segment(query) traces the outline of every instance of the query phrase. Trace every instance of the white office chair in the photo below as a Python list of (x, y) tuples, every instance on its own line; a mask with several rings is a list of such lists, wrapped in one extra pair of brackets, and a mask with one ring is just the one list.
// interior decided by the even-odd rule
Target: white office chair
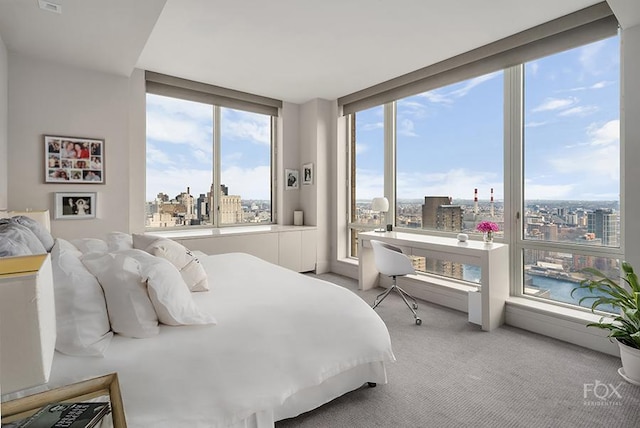
[[(373, 306), (373, 310), (394, 290), (400, 295), (413, 314), (417, 325), (421, 325), (422, 321), (418, 316), (416, 311), (418, 307), (416, 299), (397, 286), (396, 277), (415, 273), (415, 270), (410, 259), (402, 253), (401, 249), (383, 242), (375, 240), (371, 240), (376, 267), (379, 272), (392, 278), (392, 286), (377, 296)], [(413, 305), (410, 304), (407, 298), (413, 301)]]

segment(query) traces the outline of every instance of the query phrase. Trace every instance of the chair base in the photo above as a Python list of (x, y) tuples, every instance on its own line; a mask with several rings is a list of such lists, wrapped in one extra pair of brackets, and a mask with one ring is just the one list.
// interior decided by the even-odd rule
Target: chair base
[[(396, 277), (392, 275), (393, 282), (391, 286), (386, 290), (378, 295), (372, 307), (374, 309), (394, 290), (400, 295), (404, 302), (411, 311), (413, 313), (416, 325), (421, 325), (422, 321), (418, 316), (416, 311), (418, 308), (417, 300), (412, 296), (401, 288), (396, 284)], [(413, 301), (412, 306), (409, 302), (408, 299)]]

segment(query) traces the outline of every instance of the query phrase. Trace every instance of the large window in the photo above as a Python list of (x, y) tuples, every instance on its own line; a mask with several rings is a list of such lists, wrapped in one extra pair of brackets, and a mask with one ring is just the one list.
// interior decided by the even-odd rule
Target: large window
[(477, 223), (483, 220), (490, 220), (502, 225), (503, 217), (503, 72), (495, 72), (397, 101), (396, 142), (396, 227), (405, 228), (439, 230), (456, 232), (473, 231)]
[[(453, 236), (460, 231), (473, 232), (478, 221), (487, 220), (497, 223), (501, 229), (496, 241), (510, 244), (513, 277), (517, 282), (512, 294), (551, 301), (557, 304), (577, 305), (581, 295), (571, 292), (583, 277), (580, 272), (584, 267), (595, 267), (613, 275), (617, 274), (621, 255), (619, 106), (620, 102), (620, 40), (616, 35), (518, 65), (386, 103), (382, 106), (352, 113), (351, 142), (352, 179), (350, 231), (354, 237), (359, 226), (375, 221), (377, 213), (368, 212), (371, 197), (385, 195), (392, 204), (390, 215), (397, 230)], [(481, 274), (477, 267), (460, 265), (446, 260), (429, 260), (414, 257), (414, 265), (421, 271), (474, 282)], [(364, 146), (377, 149), (363, 152)]]
[(619, 140), (620, 88), (619, 37), (615, 37), (559, 53), (525, 64), (523, 82), (524, 91), (523, 114), (524, 127), (522, 150), (523, 168), (522, 229), (519, 235), (520, 246), (523, 251), (523, 294), (576, 304), (580, 295), (570, 296), (570, 291), (583, 277), (579, 271), (585, 267), (595, 267), (617, 277), (620, 240), (620, 147)]
[(349, 228), (350, 244), (350, 256), (357, 257), (357, 236), (359, 231), (367, 231), (379, 226), (383, 220), (379, 213), (371, 211), (371, 202), (374, 197), (384, 197), (384, 106), (379, 106), (359, 112), (352, 116), (350, 171), (350, 224)]
[(273, 136), (271, 116), (148, 93), (147, 98), (147, 170), (146, 193), (146, 226), (152, 228), (268, 223), (272, 222), (272, 154)]

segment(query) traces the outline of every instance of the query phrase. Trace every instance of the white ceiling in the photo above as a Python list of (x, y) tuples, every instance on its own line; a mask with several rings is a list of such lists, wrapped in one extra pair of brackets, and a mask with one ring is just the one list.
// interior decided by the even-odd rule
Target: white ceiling
[(62, 15), (38, 9), (38, 0), (0, 0), (0, 35), (9, 51), (116, 74), (127, 75), (136, 67), (301, 104), (313, 98), (334, 99), (437, 62), (593, 4), (600, 0), (394, 0), (235, 0), (50, 0), (62, 6)]

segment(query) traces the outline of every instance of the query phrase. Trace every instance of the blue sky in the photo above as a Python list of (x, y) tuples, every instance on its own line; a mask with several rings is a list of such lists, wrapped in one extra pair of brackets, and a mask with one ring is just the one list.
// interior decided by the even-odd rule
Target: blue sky
[[(619, 200), (619, 38), (615, 37), (528, 63), (525, 67), (524, 119), (525, 159), (525, 199), (583, 200)], [(427, 195), (472, 199), (474, 188), (478, 188), (480, 199), (489, 199), (490, 189), (494, 187), (495, 199), (503, 199), (503, 75), (501, 71), (403, 99), (397, 102), (397, 198), (402, 199), (420, 199)], [(382, 195), (383, 145), (382, 106), (357, 113), (356, 149), (357, 199), (365, 200)]]
[[(193, 196), (209, 192), (212, 181), (213, 161), (213, 108), (209, 105), (147, 94), (147, 201), (153, 200), (160, 191), (166, 193), (172, 198), (189, 187)], [(269, 116), (224, 108), (221, 111), (221, 182), (229, 187), (229, 194), (241, 195), (245, 199), (270, 199), (270, 137), (271, 129)]]

